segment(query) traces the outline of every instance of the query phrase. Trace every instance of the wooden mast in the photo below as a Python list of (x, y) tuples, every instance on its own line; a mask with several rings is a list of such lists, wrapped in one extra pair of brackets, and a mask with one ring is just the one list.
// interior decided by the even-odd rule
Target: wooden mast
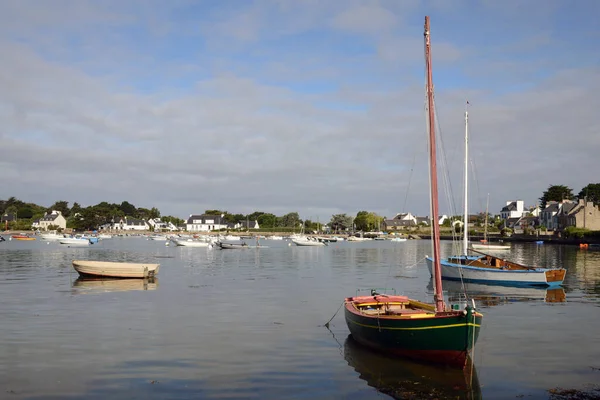
[(425, 48), (427, 79), (427, 96), (428, 114), (429, 136), (429, 147), (430, 169), (432, 222), (433, 255), (435, 288), (434, 293), (436, 312), (443, 312), (445, 308), (442, 285), (440, 257), (440, 239), (439, 216), (438, 193), (437, 165), (436, 160), (435, 123), (432, 70), (430, 34), (430, 23), (429, 16), (426, 16), (424, 30)]

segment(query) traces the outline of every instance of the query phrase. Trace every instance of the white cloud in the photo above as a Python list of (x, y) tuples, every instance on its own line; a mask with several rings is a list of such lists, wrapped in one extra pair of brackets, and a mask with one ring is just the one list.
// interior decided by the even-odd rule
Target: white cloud
[[(332, 213), (372, 210), (388, 216), (401, 211), (428, 213), (423, 80), (422, 17), (412, 16), (411, 6), (396, 7), (393, 2), (368, 3), (333, 2), (320, 9), (318, 2), (258, 2), (238, 11), (233, 8), (208, 12), (202, 29), (193, 30), (192, 18), (180, 23), (173, 15), (195, 5), (179, 2), (174, 9), (148, 9), (138, 2), (139, 15), (117, 6), (100, 9), (98, 3), (80, 3), (71, 13), (80, 19), (75, 22), (57, 11), (37, 10), (6, 2), (16, 16), (0, 42), (4, 65), (0, 70), (1, 166), (0, 183), (6, 194), (45, 205), (61, 199), (87, 204), (127, 201), (183, 217), (213, 207), (243, 214), (259, 210), (282, 214), (298, 210), (304, 218), (327, 220)], [(515, 58), (478, 60), (478, 56), (486, 51), (445, 36), (446, 40), (433, 36), (434, 77), (442, 133), (457, 197), (460, 190), (464, 100), (471, 101), (472, 157), (477, 167), (478, 181), (472, 192), (481, 199), (490, 191), (492, 210), (510, 199), (521, 198), (533, 204), (550, 183), (565, 184), (576, 190), (596, 180), (597, 114), (600, 80), (598, 69), (560, 63), (541, 64)], [(547, 32), (513, 51), (552, 47)], [(94, 34), (95, 29), (116, 31), (106, 40)], [(407, 210), (401, 210), (410, 178)], [(364, 49), (356, 49), (354, 40), (362, 37)], [(135, 28), (145, 32), (137, 36), (129, 34)], [(540, 55), (539, 60), (548, 61), (550, 53)], [(207, 34), (209, 27), (222, 27)], [(516, 42), (504, 43), (508, 50)], [(35, 30), (27, 22), (37, 23)]]

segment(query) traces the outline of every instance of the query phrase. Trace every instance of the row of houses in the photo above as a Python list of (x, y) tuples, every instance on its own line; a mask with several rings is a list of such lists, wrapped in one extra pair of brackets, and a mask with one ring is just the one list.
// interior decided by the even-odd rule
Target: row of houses
[[(574, 227), (592, 230), (600, 230), (600, 208), (590, 201), (581, 199), (577, 200), (549, 201), (543, 210), (538, 207), (525, 208), (523, 200), (507, 201), (505, 206), (500, 210), (500, 219), (504, 222), (503, 226), (519, 231), (530, 229), (544, 228), (549, 231), (561, 231), (569, 227)], [(408, 213), (397, 214), (393, 219), (386, 219), (383, 223), (383, 229), (389, 231), (409, 229), (421, 225), (429, 225), (429, 217), (418, 217)], [(468, 225), (473, 226), (479, 217), (474, 215), (470, 215)], [(443, 214), (439, 221), (441, 226), (449, 217)], [(455, 225), (462, 226), (462, 221), (453, 221)]]
[(573, 227), (594, 230), (600, 230), (600, 208), (590, 201), (583, 199), (576, 200), (564, 200), (559, 202), (555, 201), (548, 202), (543, 210), (536, 208), (532, 211), (524, 211), (522, 205), (522, 201), (510, 201), (502, 210), (501, 215), (505, 221), (505, 226), (514, 229), (524, 229), (531, 228), (535, 229), (543, 227), (550, 231), (561, 231), (569, 227)]

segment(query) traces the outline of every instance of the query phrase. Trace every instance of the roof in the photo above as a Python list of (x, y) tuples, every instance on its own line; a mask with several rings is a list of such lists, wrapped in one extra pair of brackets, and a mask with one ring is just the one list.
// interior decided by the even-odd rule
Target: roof
[(557, 203), (552, 203), (542, 210), (543, 213), (549, 213), (558, 212), (559, 210), (559, 204)]
[(16, 219), (15, 215), (11, 213), (5, 213), (1, 218), (0, 220), (3, 222), (8, 221), (15, 221)]
[(385, 220), (384, 223), (387, 226), (394, 226), (398, 227), (399, 226), (403, 227), (408, 226), (416, 226), (416, 224), (413, 219), (409, 220), (405, 220), (394, 219), (390, 220)]
[[(219, 215), (199, 214), (201, 215), (196, 214), (196, 215), (192, 214), (187, 220), (186, 223), (189, 224), (194, 224), (193, 220), (202, 220), (201, 224), (207, 224), (206, 220), (210, 220), (219, 222), (221, 224), (220, 222), (221, 216)], [(226, 221), (224, 219), (222, 224), (223, 225), (225, 225)], [(213, 222), (210, 223), (213, 224)]]
[(517, 210), (517, 206), (516, 202), (512, 201), (514, 202), (512, 202), (501, 209), (501, 213), (502, 212), (516, 211)]

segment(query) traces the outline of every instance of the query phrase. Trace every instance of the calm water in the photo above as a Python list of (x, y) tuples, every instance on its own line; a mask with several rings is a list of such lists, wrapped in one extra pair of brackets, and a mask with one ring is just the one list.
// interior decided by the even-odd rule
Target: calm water
[[(129, 237), (104, 241), (89, 248), (68, 248), (55, 243), (7, 241), (0, 244), (0, 399), (150, 399), (243, 398), (270, 399), (293, 398), (317, 399), (421, 398), (434, 394), (440, 398), (549, 398), (547, 390), (556, 387), (586, 389), (600, 379), (600, 253), (562, 246), (514, 244), (511, 257), (529, 264), (565, 266), (568, 270), (563, 292), (478, 285), (468, 287), (484, 315), (484, 324), (473, 357), (475, 368), (465, 373), (387, 358), (359, 347), (350, 338), (341, 310), (326, 329), (323, 325), (332, 317), (346, 296), (354, 295), (357, 288), (386, 287), (418, 299), (432, 300), (431, 279), (422, 258), (430, 252), (429, 241), (341, 243), (319, 248), (289, 246), (285, 241), (262, 241), (269, 249), (221, 250), (175, 247), (142, 238)], [(72, 259), (148, 261), (161, 263), (158, 279), (152, 284), (137, 280), (81, 282), (71, 266)], [(452, 297), (459, 285), (448, 283), (444, 286)], [(450, 251), (450, 243), (443, 243), (444, 252)]]

